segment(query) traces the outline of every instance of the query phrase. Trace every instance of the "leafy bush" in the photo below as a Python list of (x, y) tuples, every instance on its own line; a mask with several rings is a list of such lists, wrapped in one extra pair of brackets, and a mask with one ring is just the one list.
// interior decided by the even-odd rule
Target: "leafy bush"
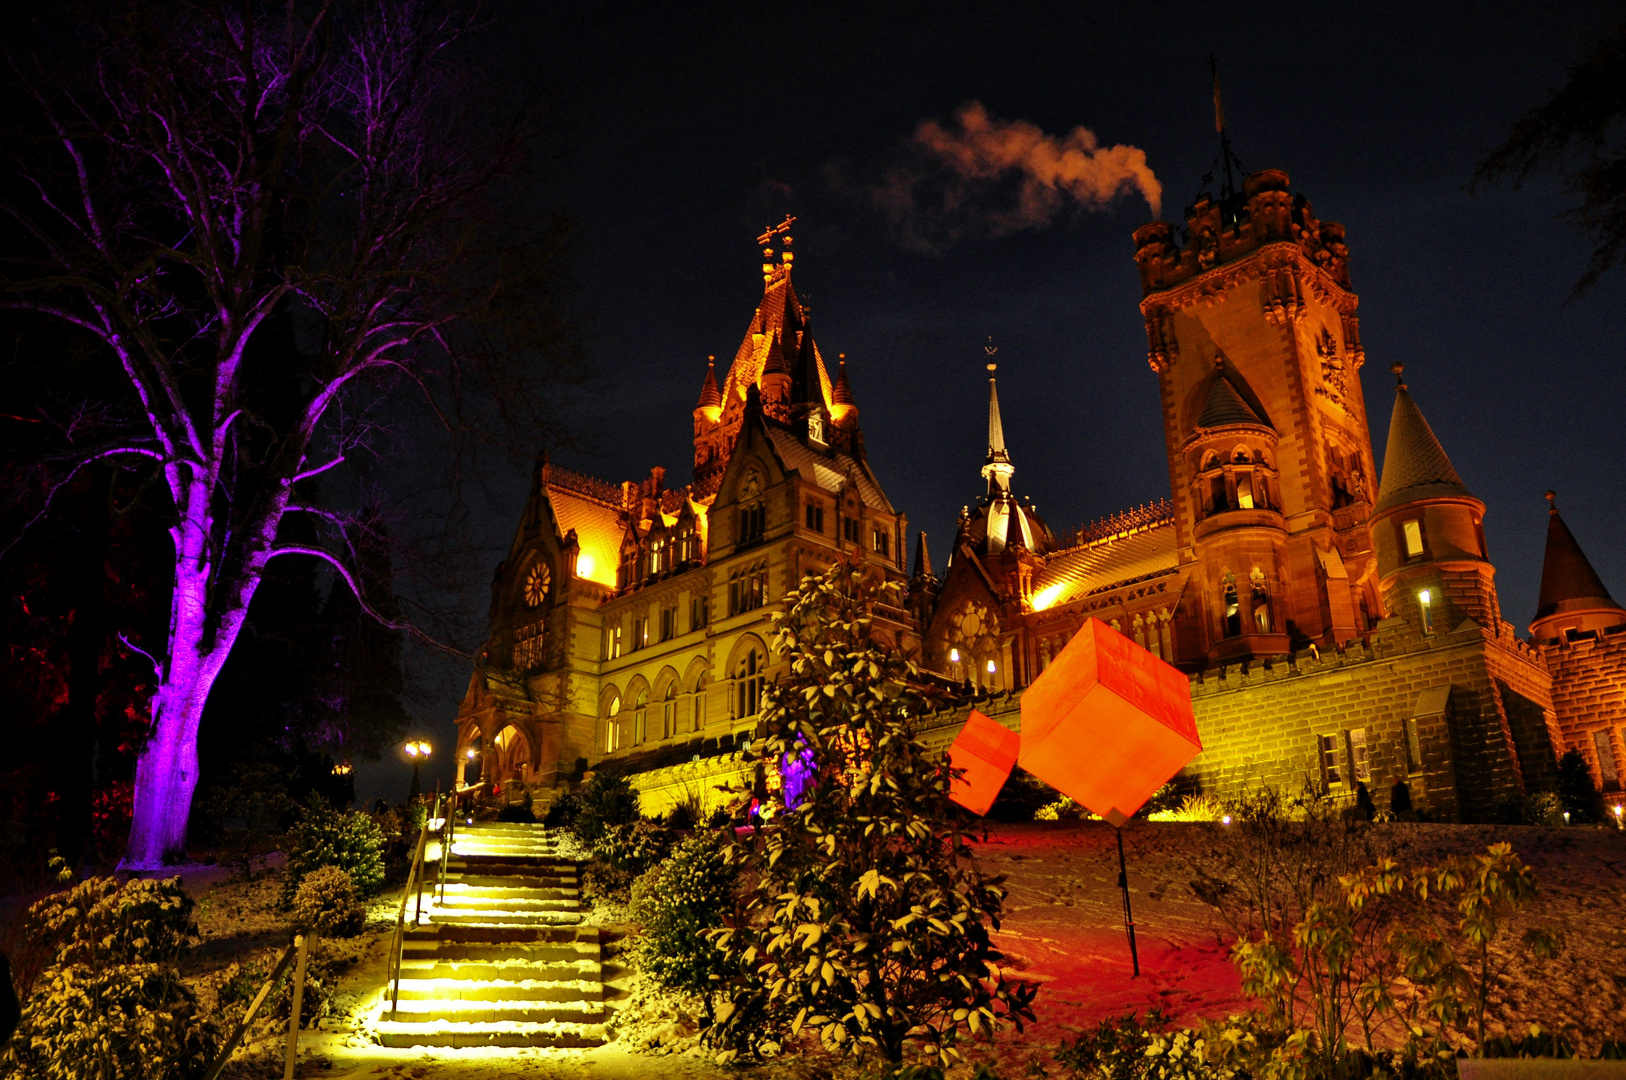
[[(230, 965), (216, 992), (216, 1010), (233, 1010), (239, 1018), (269, 977), (281, 950), (271, 950), (256, 960)], [(331, 960), (319, 939), (308, 957), (304, 988), (301, 998), (301, 1028), (311, 1028), (332, 1012), (332, 992), (335, 981)], [(297, 964), (291, 960), (268, 994), (251, 1030), (257, 1037), (286, 1031), (292, 1012), (292, 989)]]
[(320, 795), (312, 794), (291, 832), (291, 848), (284, 869), (282, 905), (289, 907), (306, 875), (323, 866), (339, 867), (348, 873), (358, 896), (365, 898), (376, 894), (384, 879), (384, 837), (377, 823), (368, 814), (336, 812)]
[(1594, 784), (1590, 767), (1584, 755), (1577, 749), (1569, 749), (1559, 761), (1558, 795), (1571, 815), (1571, 820), (1576, 823), (1605, 821), (1610, 817), (1601, 794)]
[(728, 834), (728, 858), (748, 883), (741, 906), (715, 935), (729, 974), (718, 983), (728, 996), (707, 1036), (730, 1054), (773, 1051), (808, 1028), (828, 1050), (844, 1054), (876, 1054), (895, 1065), (910, 1045), (945, 1067), (957, 1054), (961, 1036), (987, 1037), (999, 1021), (1031, 1019), (1035, 986), (1007, 983), (994, 964), (1002, 958), (989, 937), (1003, 907), (1002, 879), (981, 874), (962, 828), (963, 817), (949, 799), (951, 773), (946, 755), (928, 750), (917, 738), (912, 721), (932, 707), (917, 671), (870, 623), (874, 606), (900, 604), (895, 583), (872, 583), (853, 567), (839, 563), (821, 575), (806, 575), (775, 615), (774, 650), (788, 662), (788, 672), (768, 687), (762, 711), (763, 737), (750, 740), (745, 761), (766, 770), (811, 755), (816, 771), (794, 807), (785, 806), (783, 785), (765, 799), (764, 824), (749, 835)]
[(14, 1039), (14, 1076), (33, 1078), (103, 1077), (136, 1079), (198, 1076), (207, 1067), (219, 1035), (200, 1015), (195, 998), (173, 967), (197, 930), (192, 920), (193, 903), (175, 878), (163, 881), (91, 878), (69, 890), (43, 898), (30, 908), (25, 924), (27, 936), (52, 948), (55, 962), (28, 985), (18, 987), (26, 997), (21, 1023)]
[(699, 994), (710, 1018), (710, 993), (717, 979), (727, 972), (725, 956), (706, 935), (722, 926), (723, 916), (732, 908), (737, 869), (726, 860), (719, 837), (702, 833), (679, 844), (667, 860), (648, 869), (633, 888), (633, 914), (645, 931), (633, 950), (634, 960), (663, 986)]
[(639, 816), (639, 795), (632, 787), (628, 778), (608, 767), (602, 767), (594, 772), (576, 799), (573, 827), (579, 840), (585, 845), (594, 845), (609, 828), (634, 822)]
[(1528, 798), (1525, 807), (1525, 823), (1533, 825), (1556, 827), (1565, 825), (1565, 805), (1560, 795), (1555, 792), (1542, 792)]
[(609, 826), (592, 848), (592, 858), (636, 877), (666, 857), (672, 846), (673, 838), (669, 829), (645, 819), (639, 819), (633, 822)]
[(1033, 819), (1037, 821), (1081, 820), (1101, 820), (1098, 816), (1092, 813), (1064, 794), (1059, 799), (1038, 808), (1033, 815)]
[(104, 966), (77, 964), (53, 967), (40, 980), (24, 1007), (21, 1022), (11, 1044), (16, 1058), (14, 1076), (31, 1080), (81, 1080), (88, 1077), (125, 1080), (186, 1080), (203, 1075), (221, 1041), (217, 1028), (200, 1015), (196, 999), (172, 967), (149, 963), (118, 963)]
[(324, 937), (350, 937), (360, 932), (365, 922), (365, 910), (359, 902), (353, 882), (348, 872), (337, 866), (321, 866), (309, 872), (296, 890), (292, 906), (295, 925)]
[(628, 901), (631, 887), (635, 882), (637, 875), (602, 861), (593, 861), (586, 866), (581, 875), (581, 892), (584, 899), (590, 902), (608, 901), (614, 903), (624, 903)]
[(53, 946), (56, 965), (174, 964), (196, 931), (192, 918), (193, 902), (181, 888), (179, 877), (163, 880), (133, 879), (125, 883), (111, 877), (91, 878), (66, 891), (46, 896), (31, 907), (27, 918), (28, 934)]

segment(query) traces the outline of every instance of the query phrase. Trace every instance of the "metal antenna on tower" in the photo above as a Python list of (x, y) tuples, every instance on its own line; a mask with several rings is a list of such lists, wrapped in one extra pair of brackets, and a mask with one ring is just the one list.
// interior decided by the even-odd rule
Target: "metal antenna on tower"
[(1220, 164), (1223, 170), (1221, 197), (1222, 204), (1232, 199), (1236, 192), (1235, 174), (1246, 175), (1243, 165), (1232, 150), (1224, 117), (1222, 95), (1217, 69), (1217, 57), (1211, 54), (1209, 61), (1213, 83), (1213, 93), (1216, 131), (1220, 138)]

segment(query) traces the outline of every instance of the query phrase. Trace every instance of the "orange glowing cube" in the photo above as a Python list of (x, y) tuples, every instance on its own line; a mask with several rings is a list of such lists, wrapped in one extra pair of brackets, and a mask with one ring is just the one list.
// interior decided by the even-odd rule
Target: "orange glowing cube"
[(977, 815), (987, 814), (1015, 765), (1020, 747), (1020, 736), (974, 709), (948, 751), (951, 767), (965, 771), (953, 779), (949, 798)]
[(1021, 698), (1020, 764), (1031, 773), (1115, 825), (1121, 825), (1202, 749), (1194, 718), (1187, 676), (1113, 629), (1092, 617), (1028, 688)]

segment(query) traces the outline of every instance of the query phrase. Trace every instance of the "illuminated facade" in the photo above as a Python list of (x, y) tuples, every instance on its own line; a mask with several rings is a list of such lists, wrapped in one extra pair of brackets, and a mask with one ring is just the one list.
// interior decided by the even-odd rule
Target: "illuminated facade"
[(1612, 600), (1554, 510), (1534, 642), (1521, 640), (1501, 613), (1483, 532), (1484, 504), (1467, 490), (1403, 382), (1397, 386), (1380, 484), (1359, 373), (1364, 361), (1343, 226), (1321, 221), (1281, 170), (1249, 175), (1242, 190), (1197, 198), (1180, 239), (1169, 222), (1153, 222), (1134, 233), (1150, 366), (1158, 379), (1172, 497), (1057, 537), (1012, 487), (1014, 471), (991, 372), (986, 494), (962, 512), (942, 582), (923, 559), (913, 575), (914, 606), (923, 620), (924, 664), (993, 698), (982, 710), (1015, 727), (1020, 693), (1092, 615), (1188, 673), (1205, 752), (1186, 770), (1188, 779), (1209, 790), (1230, 791), (1264, 781), (1293, 791), (1306, 782), (1348, 799), (1364, 784), (1379, 809), (1407, 804), (1438, 817), (1482, 819), (1505, 811), (1505, 800), (1553, 788), (1558, 754), (1579, 748), (1605, 791), (1620, 791), (1626, 752), (1626, 611)]
[[(893, 507), (866, 461), (858, 414), (843, 359), (833, 380), (793, 286), (788, 223), (764, 235), (764, 292), (721, 386), (709, 365), (693, 415), (695, 450), (691, 483), (668, 487), (664, 468), (617, 486), (539, 461), (516, 538), (492, 585), (491, 630), (458, 716), (461, 775), (544, 791), (609, 757), (637, 772), (728, 755), (736, 740), (753, 729), (766, 683), (776, 675), (769, 612), (803, 575), (845, 558), (902, 582), (908, 518)], [(902, 649), (919, 650), (914, 619), (900, 608), (881, 623)]]
[(1377, 807), (1477, 820), (1505, 813), (1507, 801), (1553, 788), (1562, 751), (1580, 749), (1604, 791), (1620, 791), (1626, 771), (1626, 619), (1554, 509), (1539, 610), (1527, 641), (1502, 616), (1482, 526), (1486, 506), (1468, 490), (1398, 375), (1382, 475), (1378, 477), (1359, 371), (1365, 362), (1343, 228), (1320, 220), (1283, 171), (1265, 170), (1192, 206), (1183, 234), (1159, 221), (1134, 233), (1150, 366), (1158, 381), (1171, 496), (1058, 536), (1020, 491), (1000, 412), (995, 357), (990, 348), (987, 453), (979, 502), (962, 510), (940, 579), (919, 534), (913, 570), (905, 579), (907, 526), (868, 467), (844, 363), (833, 380), (791, 283), (788, 225), (764, 234), (764, 294), (720, 387), (710, 366), (695, 409), (693, 480), (668, 488), (664, 469), (619, 487), (540, 463), (519, 530), (493, 585), (491, 633), (459, 715), (461, 761), (478, 747), (484, 779), (547, 789), (611, 757), (635, 772), (656, 810), (689, 784), (709, 791), (754, 723), (764, 687), (776, 674), (767, 614), (803, 574), (844, 557), (909, 586), (903, 609), (882, 612), (885, 629), (924, 667), (965, 688), (966, 701), (928, 721), (929, 737), (946, 747), (972, 707), (1015, 729), (1021, 693), (1092, 615), (1188, 674), (1204, 752), (1185, 770), (1190, 783), (1224, 793), (1264, 781), (1291, 791), (1306, 783), (1348, 800), (1364, 785)]

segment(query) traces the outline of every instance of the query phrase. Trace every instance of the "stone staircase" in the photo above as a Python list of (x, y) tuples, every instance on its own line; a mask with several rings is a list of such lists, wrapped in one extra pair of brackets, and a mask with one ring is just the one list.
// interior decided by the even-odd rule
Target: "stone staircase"
[[(381, 1044), (391, 1047), (591, 1047), (604, 1043), (604, 996), (601, 945), (598, 928), (583, 927), (576, 862), (559, 854), (549, 830), (540, 825), (486, 824), (458, 830), (449, 856), (445, 896), (431, 906), (426, 892), (423, 924), (407, 930), (403, 952), (398, 1013), (391, 1021), (388, 994), (376, 1030)], [(431, 875), (437, 867), (425, 857)]]

